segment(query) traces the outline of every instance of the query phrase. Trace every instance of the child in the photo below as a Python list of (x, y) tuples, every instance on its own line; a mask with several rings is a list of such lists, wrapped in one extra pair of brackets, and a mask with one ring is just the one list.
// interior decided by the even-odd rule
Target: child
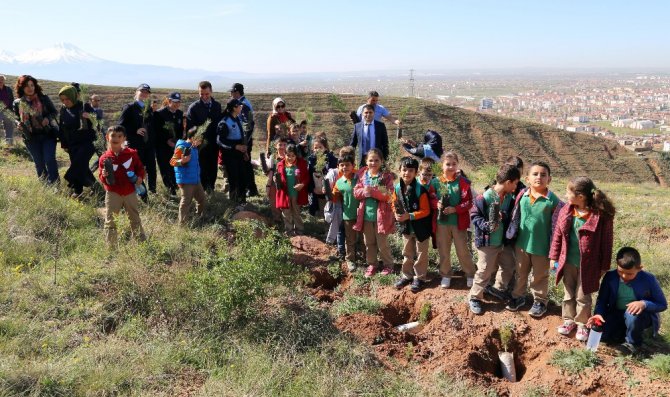
[(304, 230), (303, 223), (301, 218), (300, 207), (308, 204), (306, 184), (307, 185), (309, 176), (307, 170), (307, 162), (303, 159), (297, 156), (298, 148), (294, 144), (289, 144), (286, 149), (286, 154), (284, 159), (277, 164), (277, 172), (280, 176), (281, 186), (277, 188), (276, 197), (276, 207), (281, 210), (284, 221), (285, 231), (288, 235), (295, 235), (302, 234)]
[(437, 228), (437, 216), (438, 212), (437, 208), (438, 204), (439, 180), (433, 175), (433, 169), (435, 162), (432, 158), (428, 157), (422, 159), (419, 165), (419, 181), (428, 193), (428, 195), (431, 211), (431, 236), (433, 248), (437, 248), (436, 232)]
[(357, 210), (359, 206), (359, 202), (354, 195), (354, 188), (358, 180), (354, 169), (355, 157), (354, 152), (345, 152), (342, 156), (342, 150), (341, 155), (338, 161), (338, 169), (342, 176), (337, 179), (333, 189), (333, 199), (341, 204), (342, 218), (342, 222), (344, 227), (345, 249), (345, 256), (349, 272), (354, 272), (356, 269), (355, 245), (358, 238), (358, 233), (354, 228), (357, 218)]
[(402, 139), (403, 148), (412, 155), (423, 159), (428, 158), (438, 162), (443, 152), (442, 143), (442, 139), (439, 133), (429, 130), (425, 132), (423, 144), (417, 144), (413, 141), (408, 139)]
[(613, 218), (616, 210), (608, 197), (587, 177), (577, 177), (568, 183), (566, 191), (567, 203), (559, 213), (550, 249), (549, 258), (558, 262), (559, 266), (556, 276), (556, 284), (562, 279), (564, 286), (564, 295), (562, 307), (562, 315), (564, 322), (557, 330), (559, 334), (568, 335), (577, 327), (576, 340), (587, 341), (588, 333), (585, 324), (591, 314), (592, 294), (598, 290), (601, 275), (609, 270), (612, 257), (613, 235)]
[[(99, 178), (106, 192), (105, 199), (105, 222), (104, 226), (106, 243), (111, 248), (115, 248), (117, 244), (117, 232), (114, 217), (124, 208), (130, 221), (131, 230), (134, 237), (141, 241), (146, 239), (139, 214), (139, 204), (135, 186), (140, 186), (145, 176), (145, 170), (136, 150), (122, 147), (127, 138), (124, 126), (117, 125), (108, 128), (106, 136), (108, 144), (108, 149), (101, 157), (99, 161)], [(132, 171), (137, 179), (134, 185), (129, 178), (128, 171)], [(114, 171), (109, 173), (110, 168)]]
[(378, 253), (382, 260), (383, 268), (381, 274), (385, 275), (393, 272), (393, 259), (387, 237), (395, 231), (395, 221), (390, 203), (393, 186), (393, 175), (382, 171), (383, 161), (383, 155), (379, 149), (373, 148), (365, 156), (367, 166), (362, 168), (358, 173), (358, 181), (354, 190), (354, 197), (360, 201), (357, 211), (357, 222), (353, 229), (363, 233), (366, 250), (366, 261), (368, 266), (365, 273), (365, 277), (371, 277), (377, 272), (378, 264), (377, 259)]
[(667, 310), (667, 302), (659, 283), (653, 275), (643, 270), (640, 254), (635, 248), (625, 247), (619, 250), (616, 256), (617, 268), (606, 273), (602, 280), (597, 298), (594, 316), (588, 319), (587, 326), (591, 327), (597, 319), (604, 325), (602, 339), (611, 342), (625, 341), (619, 348), (626, 354), (635, 354), (642, 343), (642, 333), (647, 328), (652, 327), (654, 336), (657, 336), (660, 325), (660, 318), (658, 313)]
[(275, 140), (275, 148), (276, 152), (268, 158), (269, 166), (269, 170), (267, 174), (268, 178), (266, 186), (266, 192), (269, 201), (272, 218), (275, 223), (278, 223), (282, 221), (281, 211), (276, 206), (276, 196), (277, 190), (274, 181), (274, 176), (276, 172), (276, 164), (282, 160), (283, 160), (286, 154), (286, 148), (288, 144), (287, 139), (282, 137)]
[[(516, 156), (510, 156), (506, 159), (505, 164), (506, 164), (515, 166), (519, 171), (521, 176), (524, 174), (524, 165), (523, 161), (520, 157)], [(516, 197), (520, 191), (526, 188), (526, 186), (521, 180), (517, 185), (516, 191), (514, 192), (514, 196)]]
[[(519, 170), (511, 165), (502, 165), (496, 175), (496, 181), (495, 185), (476, 197), (474, 204), (470, 212), (472, 222), (475, 229), (475, 243), (478, 253), (477, 271), (475, 275), (473, 284), (469, 294), (469, 307), (471, 312), (480, 315), (483, 311), (481, 303), (485, 289), (491, 278), (496, 272), (499, 262), (502, 272), (513, 274), (515, 263), (512, 249), (505, 249), (511, 244), (505, 239), (504, 232), (509, 222), (509, 216), (512, 212), (514, 200), (513, 193), (520, 178)], [(490, 210), (496, 206), (499, 208), (498, 219), (491, 219), (490, 215), (496, 212)]]
[(509, 311), (516, 311), (525, 305), (525, 297), (529, 274), (532, 272), (532, 281), (530, 286), (534, 302), (528, 314), (534, 317), (541, 317), (547, 311), (549, 268), (549, 247), (552, 235), (553, 226), (564, 203), (547, 187), (551, 180), (550, 168), (545, 162), (535, 162), (530, 166), (526, 180), (529, 187), (517, 195), (511, 221), (506, 234), (509, 240), (515, 239), (515, 251), (517, 278), (517, 282), (512, 293), (512, 298), (506, 307)]
[(188, 136), (187, 140), (179, 139), (176, 143), (174, 153), (170, 161), (170, 165), (174, 167), (177, 185), (181, 192), (181, 196), (178, 219), (179, 225), (183, 226), (187, 221), (192, 199), (196, 199), (196, 215), (202, 216), (205, 206), (205, 202), (206, 196), (203, 187), (200, 182), (200, 177), (199, 154), (198, 147), (202, 142), (202, 135), (197, 135), (197, 130), (193, 129), (188, 132)]
[(427, 281), (428, 265), (428, 254), (431, 231), (431, 212), (428, 192), (416, 179), (419, 164), (417, 160), (411, 157), (403, 157), (400, 161), (400, 180), (394, 187), (392, 202), (396, 220), (401, 223), (403, 239), (403, 254), (402, 275), (395, 285), (398, 290), (411, 283), (411, 291), (417, 293)]
[[(328, 141), (324, 133), (320, 133), (315, 136), (313, 144), (313, 154), (308, 157), (308, 169), (310, 177), (310, 182), (308, 187), (309, 197), (309, 213), (313, 216), (320, 212), (322, 212), (326, 203), (326, 199), (323, 188), (323, 180), (330, 169), (337, 168), (338, 164), (338, 160), (329, 149)], [(324, 163), (320, 165), (322, 169), (317, 169), (317, 163)], [(319, 174), (317, 178), (314, 173)]]
[[(472, 194), (470, 183), (459, 171), (457, 154), (453, 152), (448, 152), (443, 155), (442, 166), (442, 175), (440, 180), (443, 185), (438, 193), (438, 215), (436, 236), (438, 250), (440, 258), (440, 274), (442, 278), (440, 286), (444, 288), (449, 288), (451, 284), (451, 246), (453, 241), (461, 267), (467, 278), (467, 286), (471, 288), (475, 271), (471, 254), (468, 245), (468, 236), (467, 231), (470, 225), (469, 211), (472, 206)], [(444, 200), (448, 200), (444, 206)]]

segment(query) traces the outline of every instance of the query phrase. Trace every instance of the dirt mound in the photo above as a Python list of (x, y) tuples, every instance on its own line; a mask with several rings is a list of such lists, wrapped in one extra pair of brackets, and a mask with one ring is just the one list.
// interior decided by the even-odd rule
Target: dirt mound
[(293, 262), (298, 265), (308, 268), (311, 268), (319, 266), (327, 266), (332, 262), (331, 257), (335, 256), (336, 252), (336, 248), (325, 243), (315, 238), (308, 236), (295, 236), (290, 238), (290, 242), (293, 248)]

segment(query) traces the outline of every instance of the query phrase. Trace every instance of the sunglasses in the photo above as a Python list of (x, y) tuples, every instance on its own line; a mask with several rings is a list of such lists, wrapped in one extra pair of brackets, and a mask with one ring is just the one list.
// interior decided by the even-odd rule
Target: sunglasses
[(280, 104), (279, 105), (278, 104), (276, 108), (278, 109), (281, 108), (285, 108), (285, 105), (284, 104)]

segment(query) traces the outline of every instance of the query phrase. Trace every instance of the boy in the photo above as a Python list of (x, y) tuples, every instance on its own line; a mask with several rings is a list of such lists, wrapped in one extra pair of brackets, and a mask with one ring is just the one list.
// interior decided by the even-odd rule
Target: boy
[(667, 302), (659, 283), (652, 274), (642, 270), (642, 264), (640, 254), (635, 248), (623, 247), (616, 254), (617, 269), (608, 271), (603, 278), (600, 286), (594, 314), (587, 322), (587, 326), (591, 327), (597, 319), (604, 325), (602, 339), (611, 342), (626, 340), (618, 349), (627, 354), (635, 354), (642, 343), (642, 332), (651, 326), (655, 337), (658, 333), (660, 322), (659, 312), (667, 310)]
[(437, 223), (437, 215), (438, 197), (440, 185), (439, 180), (434, 177), (433, 169), (435, 162), (432, 158), (427, 157), (422, 159), (419, 164), (418, 178), (420, 183), (426, 190), (428, 194), (431, 211), (431, 235), (432, 245), (435, 250), (437, 247), (436, 233)]
[(506, 233), (506, 237), (511, 240), (516, 238), (515, 253), (517, 272), (517, 282), (512, 294), (512, 298), (506, 307), (509, 311), (516, 311), (525, 305), (525, 297), (529, 274), (532, 272), (532, 280), (530, 287), (534, 302), (528, 314), (534, 317), (540, 317), (546, 313), (548, 296), (549, 266), (550, 262), (548, 257), (550, 241), (553, 233), (553, 225), (563, 203), (548, 187), (551, 180), (550, 168), (545, 162), (533, 162), (530, 167), (526, 179), (529, 187), (518, 194), (512, 215), (512, 219)]
[(355, 255), (355, 246), (358, 236), (358, 232), (353, 229), (357, 218), (357, 210), (359, 206), (359, 201), (354, 197), (353, 190), (357, 182), (354, 170), (354, 153), (348, 152), (342, 153), (338, 160), (338, 170), (342, 176), (337, 180), (333, 189), (333, 193), (334, 201), (341, 202), (342, 216), (344, 226), (345, 246), (345, 256), (349, 272), (353, 272), (356, 270)]
[[(469, 296), (469, 307), (471, 312), (480, 315), (483, 311), (481, 303), (485, 289), (491, 278), (496, 272), (499, 262), (501, 271), (507, 278), (513, 273), (515, 265), (513, 251), (508, 248), (511, 244), (505, 239), (504, 231), (509, 223), (509, 216), (513, 207), (514, 199), (513, 193), (520, 178), (520, 171), (512, 165), (502, 165), (496, 175), (496, 181), (495, 185), (476, 197), (473, 206), (470, 211), (471, 220), (475, 228), (475, 245), (478, 251), (477, 270)], [(499, 219), (490, 219), (491, 209), (496, 204), (499, 209)]]
[(419, 166), (418, 161), (411, 157), (403, 157), (400, 161), (400, 181), (395, 185), (392, 197), (392, 203), (396, 221), (400, 222), (403, 236), (403, 254), (402, 275), (395, 285), (398, 290), (411, 283), (411, 291), (415, 293), (419, 291), (425, 282), (427, 282), (429, 239), (431, 235), (431, 210), (427, 191), (416, 179)]
[[(117, 232), (114, 217), (124, 208), (130, 221), (131, 230), (134, 237), (141, 241), (146, 239), (139, 214), (139, 204), (135, 186), (140, 186), (145, 176), (145, 169), (139, 158), (137, 151), (123, 146), (126, 139), (126, 132), (124, 126), (116, 125), (108, 128), (106, 138), (108, 145), (108, 150), (99, 158), (99, 178), (106, 192), (105, 199), (105, 207), (106, 211), (104, 228), (106, 242), (109, 247), (113, 248), (117, 246)], [(137, 178), (135, 185), (129, 180), (128, 171), (133, 171)], [(112, 174), (107, 171), (113, 169)]]
[(195, 197), (196, 203), (196, 215), (202, 216), (204, 210), (206, 197), (203, 186), (200, 181), (200, 171), (198, 147), (202, 142), (202, 136), (197, 134), (196, 128), (189, 130), (187, 140), (179, 139), (176, 144), (174, 153), (169, 164), (175, 168), (176, 183), (181, 191), (181, 198), (179, 206), (178, 222), (181, 227), (187, 222), (191, 202)]

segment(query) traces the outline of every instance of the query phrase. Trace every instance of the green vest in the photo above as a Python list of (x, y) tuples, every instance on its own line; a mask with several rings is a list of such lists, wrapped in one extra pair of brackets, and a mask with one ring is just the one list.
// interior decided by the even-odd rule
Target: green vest
[(559, 203), (559, 199), (554, 193), (549, 191), (547, 198), (539, 196), (531, 206), (529, 194), (531, 190), (528, 190), (520, 200), (519, 204), (521, 212), (519, 230), (516, 245), (519, 248), (530, 254), (547, 257), (549, 253), (549, 248), (551, 237), (552, 219), (553, 211)]
[(341, 194), (342, 198), (343, 220), (356, 220), (357, 214), (357, 209), (359, 205), (359, 201), (354, 197), (353, 190), (354, 186), (356, 183), (356, 176), (354, 175), (351, 180), (350, 180), (343, 176), (338, 179), (336, 183), (336, 187)]

